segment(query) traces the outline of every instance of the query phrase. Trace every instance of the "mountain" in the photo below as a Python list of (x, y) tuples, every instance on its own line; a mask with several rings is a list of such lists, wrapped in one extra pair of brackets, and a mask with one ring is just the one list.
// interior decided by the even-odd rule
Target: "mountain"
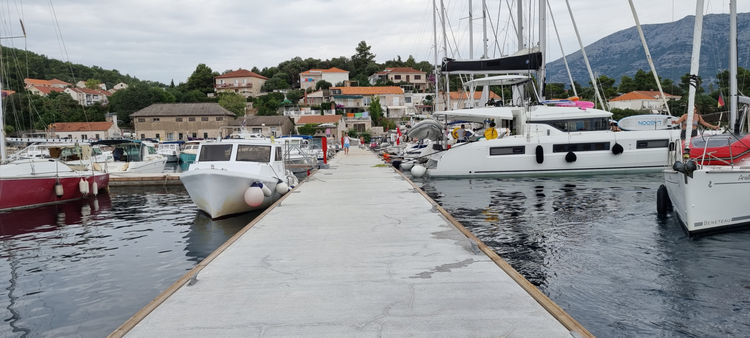
[[(658, 74), (662, 79), (671, 79), (676, 83), (680, 83), (680, 77), (689, 72), (692, 43), (694, 16), (688, 16), (680, 20), (671, 23), (643, 25), (644, 34)], [(650, 70), (636, 27), (626, 29), (612, 34), (585, 47), (593, 70), (598, 75), (605, 75), (618, 81), (624, 76), (633, 77), (638, 69)], [(715, 82), (716, 74), (728, 68), (729, 14), (709, 14), (704, 17), (699, 73), (705, 86)], [(750, 13), (739, 13), (738, 18), (738, 66), (750, 69)], [(574, 53), (566, 55), (574, 80), (582, 85), (589, 85), (589, 77), (580, 50)], [(547, 82), (557, 82), (569, 85), (569, 81), (562, 57), (547, 64)]]

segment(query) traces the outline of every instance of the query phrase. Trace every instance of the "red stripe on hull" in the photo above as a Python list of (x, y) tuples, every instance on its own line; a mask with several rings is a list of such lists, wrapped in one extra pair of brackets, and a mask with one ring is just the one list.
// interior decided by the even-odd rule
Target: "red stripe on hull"
[[(0, 210), (15, 209), (62, 202), (83, 198), (79, 188), (79, 182), (81, 177), (45, 177), (43, 178), (0, 178)], [(96, 182), (99, 190), (105, 189), (108, 185), (109, 178), (109, 174), (97, 174), (97, 175), (82, 176), (88, 181), (89, 187), (89, 191), (92, 191), (93, 182)], [(63, 196), (58, 198), (55, 193), (55, 184), (59, 180), (63, 187)]]

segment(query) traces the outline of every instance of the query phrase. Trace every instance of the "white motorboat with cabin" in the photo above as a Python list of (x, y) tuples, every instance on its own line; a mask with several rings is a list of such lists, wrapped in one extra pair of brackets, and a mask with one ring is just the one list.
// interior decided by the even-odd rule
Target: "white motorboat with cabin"
[(169, 163), (178, 162), (182, 144), (186, 142), (183, 141), (165, 141), (163, 142), (159, 142), (157, 148), (157, 153), (161, 155), (166, 157), (166, 161)]
[(111, 173), (159, 173), (163, 172), (167, 161), (166, 157), (157, 153), (156, 149), (153, 143), (145, 141), (121, 139), (123, 140), (105, 140), (93, 143), (96, 145), (102, 145), (110, 148), (112, 155), (112, 159), (105, 162), (95, 162), (93, 170), (103, 171)]
[(266, 138), (257, 138), (253, 139), (227, 139), (212, 141), (205, 141), (200, 144), (196, 160), (180, 178), (194, 203), (212, 218), (217, 218), (267, 207), (297, 184), (297, 180), (291, 171), (286, 170), (283, 157), (283, 143)]
[[(746, 123), (750, 98), (737, 96), (737, 45), (736, 0), (730, 0), (730, 104), (729, 133), (720, 135), (694, 137), (670, 154), (671, 168), (663, 169), (664, 185), (660, 186), (657, 192), (657, 212), (662, 215), (672, 210), (689, 234), (723, 231), (750, 225), (750, 209), (747, 201), (741, 196), (747, 196), (750, 190), (750, 134), (740, 135), (740, 129)], [(697, 1), (690, 74), (698, 74), (703, 13), (703, 0)], [(688, 99), (688, 114), (687, 121), (692, 121), (694, 113), (693, 107), (697, 83), (691, 81)], [(745, 104), (743, 118), (737, 121), (738, 103)], [(686, 135), (691, 135), (692, 123), (687, 123)]]

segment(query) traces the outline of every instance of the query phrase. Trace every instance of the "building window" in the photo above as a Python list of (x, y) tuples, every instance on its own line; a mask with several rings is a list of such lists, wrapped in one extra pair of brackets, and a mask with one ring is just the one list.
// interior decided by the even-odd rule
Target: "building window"
[(151, 120), (154, 122), (160, 121), (160, 118), (156, 117), (155, 117)]
[(405, 103), (410, 103), (412, 102), (412, 98), (410, 97), (405, 97)]
[(145, 134), (140, 134), (140, 139), (145, 139)]
[(209, 133), (205, 132), (204, 131), (203, 136), (204, 139), (208, 139), (208, 134)]
[(201, 121), (208, 121), (208, 117), (201, 117)]
[(138, 122), (145, 122), (145, 118), (138, 118)]
[(183, 140), (183, 133), (178, 133), (179, 140)]
[(190, 122), (195, 121), (195, 118), (193, 117), (189, 117), (188, 121)]
[(396, 80), (400, 80), (401, 79), (401, 75), (394, 75), (394, 79)]
[(72, 139), (72, 135), (70, 134), (69, 133), (67, 138), (69, 139)]
[(156, 139), (160, 139), (160, 134), (158, 133), (156, 133), (155, 136)]
[(100, 139), (100, 134), (95, 134), (95, 138), (98, 139)]
[(421, 75), (414, 75), (414, 79), (415, 81), (417, 80), (421, 80)]
[(82, 134), (81, 137), (82, 140), (88, 139), (87, 134)]
[(222, 121), (223, 119), (223, 117), (216, 117), (216, 121)]
[(194, 134), (193, 132), (191, 137), (193, 138), (197, 138), (197, 133), (194, 132)]
[(262, 133), (262, 128), (252, 128), (252, 133)]
[(183, 118), (182, 117), (178, 117), (174, 120), (177, 122), (183, 122)]

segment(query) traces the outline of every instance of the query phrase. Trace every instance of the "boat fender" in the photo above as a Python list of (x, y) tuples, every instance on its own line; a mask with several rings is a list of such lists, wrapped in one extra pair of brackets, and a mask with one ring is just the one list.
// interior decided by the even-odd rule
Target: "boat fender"
[(544, 159), (544, 151), (542, 146), (541, 145), (537, 145), (535, 150), (536, 156), (536, 162), (540, 164), (543, 163)]
[(79, 181), (79, 190), (82, 195), (87, 195), (89, 192), (89, 188), (87, 180), (81, 179)]
[(570, 151), (566, 154), (565, 158), (566, 162), (571, 163), (576, 161), (577, 157), (575, 153), (571, 151)]
[(667, 214), (673, 207), (666, 188), (663, 184), (658, 187), (657, 193), (657, 211), (658, 215), (662, 216)]
[(414, 165), (414, 163), (412, 162), (402, 162), (400, 166), (402, 170), (411, 170)]
[(619, 143), (615, 143), (613, 147), (612, 148), (612, 153), (616, 155), (622, 154), (624, 150), (623, 147)]
[(96, 181), (95, 180), (92, 184), (92, 189), (91, 193), (95, 196), (99, 195), (98, 194), (98, 185)]
[(275, 188), (276, 192), (282, 195), (286, 194), (290, 189), (288, 185), (284, 182), (283, 181), (278, 183), (277, 184)]
[(401, 163), (403, 161), (398, 160), (394, 160), (391, 162), (393, 167), (397, 169), (400, 169)]
[(251, 207), (257, 207), (261, 205), (264, 199), (264, 195), (262, 189), (258, 186), (254, 184), (245, 190), (243, 198), (246, 204)]
[(54, 188), (56, 196), (59, 198), (63, 197), (64, 193), (63, 185), (58, 181), (55, 184)]
[(424, 176), (427, 170), (424, 166), (420, 165), (416, 165), (411, 168), (411, 173), (413, 176), (418, 178)]
[(272, 194), (273, 193), (268, 186), (260, 182), (256, 182), (252, 185), (255, 185), (260, 188), (262, 192), (265, 197), (270, 197)]

